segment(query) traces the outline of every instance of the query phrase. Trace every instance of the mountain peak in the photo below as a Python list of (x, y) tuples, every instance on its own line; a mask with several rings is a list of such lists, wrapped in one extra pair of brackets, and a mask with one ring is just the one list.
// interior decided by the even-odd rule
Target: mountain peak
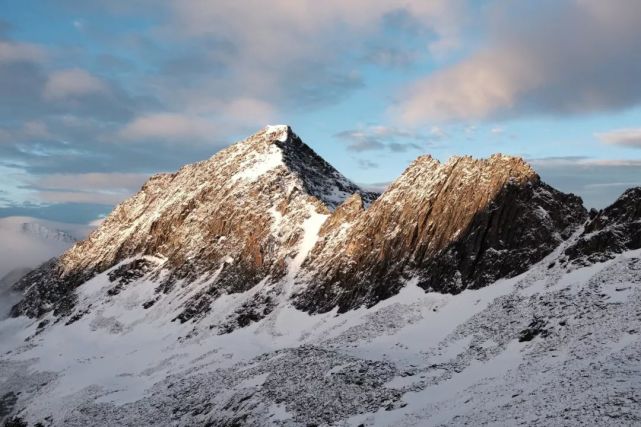
[[(29, 299), (40, 302), (21, 311), (26, 314), (39, 315), (45, 309), (55, 308), (55, 301), (86, 280), (128, 259), (152, 256), (142, 264), (161, 262), (163, 268), (171, 273), (164, 277), (161, 288), (168, 292), (180, 279), (188, 283), (203, 277), (210, 277), (211, 281), (204, 290), (193, 298), (194, 304), (206, 305), (205, 299), (226, 292), (232, 293), (247, 290), (268, 277), (279, 278), (290, 274), (290, 259), (304, 260), (303, 242), (306, 248), (314, 242), (312, 225), (320, 227), (324, 218), (353, 194), (359, 193), (366, 205), (376, 198), (377, 194), (364, 192), (341, 174), (303, 142), (287, 125), (265, 127), (255, 134), (222, 150), (208, 160), (184, 166), (177, 173), (156, 175), (147, 182), (138, 193), (120, 204), (88, 239), (77, 244), (52, 265), (46, 275), (51, 278), (32, 292), (47, 295), (46, 299), (35, 297)], [(181, 317), (184, 321), (194, 314), (193, 310)]]
[(288, 125), (281, 124), (279, 125), (267, 125), (264, 129), (265, 135), (272, 140), (282, 142), (286, 142), (291, 137), (292, 133), (291, 127)]

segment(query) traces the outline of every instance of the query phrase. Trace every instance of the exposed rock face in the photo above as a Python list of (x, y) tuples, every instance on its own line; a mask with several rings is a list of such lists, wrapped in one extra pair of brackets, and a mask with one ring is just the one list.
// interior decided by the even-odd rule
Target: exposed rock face
[(641, 186), (627, 190), (610, 206), (598, 212), (593, 212), (579, 240), (565, 251), (569, 259), (579, 264), (587, 264), (604, 261), (612, 258), (617, 254), (628, 250), (641, 248)]
[[(304, 279), (310, 283), (297, 298), (297, 306), (309, 311), (328, 311), (337, 305), (343, 311), (365, 304), (371, 305), (394, 294), (410, 278), (417, 278), (419, 286), (427, 290), (456, 293), (464, 289), (484, 286), (499, 278), (513, 276), (522, 272), (549, 253), (584, 221), (586, 213), (578, 197), (561, 193), (544, 184), (530, 166), (518, 158), (496, 155), (486, 160), (475, 160), (470, 157), (453, 158), (443, 165), (429, 156), (418, 158), (403, 174), (367, 211), (354, 212), (353, 200), (344, 208), (355, 213), (341, 221), (341, 227), (326, 227), (305, 266), (310, 276)], [(328, 224), (335, 222), (335, 216), (345, 216), (340, 207), (329, 220)]]
[(267, 277), (275, 280), (287, 274), (288, 260), (295, 258), (308, 230), (305, 225), (310, 218), (328, 214), (346, 198), (358, 192), (370, 203), (377, 194), (363, 192), (317, 155), (294, 134), (288, 126), (276, 126), (267, 128), (245, 140), (220, 152), (207, 161), (185, 166), (176, 173), (156, 175), (149, 180), (136, 195), (119, 205), (87, 239), (77, 244), (56, 261), (33, 273), (22, 280), (18, 287), (27, 290), (24, 301), (14, 308), (14, 315), (38, 316), (65, 301), (73, 289), (88, 279), (128, 258), (148, 255), (156, 258), (165, 273), (158, 276), (160, 294), (170, 291), (179, 279), (187, 283), (197, 280), (209, 283), (206, 288), (188, 301), (181, 320), (192, 318), (192, 306), (207, 307), (211, 299), (225, 292), (239, 292), (249, 289)]

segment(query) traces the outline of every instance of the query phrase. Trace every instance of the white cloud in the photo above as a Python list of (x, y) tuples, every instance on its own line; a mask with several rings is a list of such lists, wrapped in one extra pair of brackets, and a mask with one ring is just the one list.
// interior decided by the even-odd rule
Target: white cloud
[(641, 128), (630, 128), (626, 129), (620, 129), (596, 134), (595, 136), (604, 143), (614, 145), (625, 146), (623, 147), (641, 148)]
[(176, 140), (197, 142), (204, 141), (211, 141), (215, 137), (217, 129), (212, 122), (203, 118), (171, 113), (159, 113), (136, 118), (122, 129), (118, 135), (125, 140), (137, 141), (147, 140), (176, 141)]
[(107, 93), (108, 89), (104, 82), (84, 70), (78, 68), (68, 69), (69, 70), (56, 71), (49, 76), (44, 89), (44, 98), (50, 100), (57, 100), (99, 93)]

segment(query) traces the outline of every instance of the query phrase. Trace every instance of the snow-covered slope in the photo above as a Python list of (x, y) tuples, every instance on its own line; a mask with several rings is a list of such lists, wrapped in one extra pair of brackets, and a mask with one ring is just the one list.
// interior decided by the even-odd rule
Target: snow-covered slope
[[(14, 286), (25, 294), (10, 318), (0, 322), (0, 417), (17, 416), (33, 424), (64, 426), (249, 425), (253, 426), (362, 425), (400, 426), (461, 425), (538, 425), (635, 424), (641, 422), (640, 396), (641, 264), (636, 244), (641, 224), (634, 191), (587, 221), (579, 199), (546, 186), (523, 160), (498, 155), (484, 161), (458, 157), (444, 164), (421, 157), (379, 199), (358, 189), (305, 146), (289, 127), (269, 127), (206, 161), (151, 179), (136, 196), (120, 205), (88, 239), (23, 278)], [(593, 246), (590, 239), (600, 234), (610, 236)]]
[[(171, 321), (174, 302), (157, 311), (145, 311), (140, 305), (152, 291), (153, 283), (144, 283), (109, 296), (110, 282), (106, 274), (99, 275), (80, 288), (84, 305), (94, 304), (98, 309), (68, 326), (60, 324), (38, 335), (38, 323), (23, 317), (0, 323), (2, 330), (13, 330), (11, 337), (0, 340), (4, 355), (0, 360), (0, 387), (17, 400), (10, 407), (31, 423), (45, 420), (54, 425), (307, 425), (312, 424), (406, 426), (485, 424), (502, 425), (631, 425), (641, 422), (640, 395), (641, 267), (638, 251), (625, 252), (606, 262), (569, 271), (556, 262), (560, 248), (526, 273), (478, 290), (467, 290), (457, 295), (426, 293), (411, 280), (397, 295), (369, 309), (362, 308), (343, 314), (308, 315), (289, 307), (247, 327), (222, 335), (203, 327), (195, 333), (190, 326)], [(244, 297), (238, 294), (217, 302), (212, 312), (221, 314)]]

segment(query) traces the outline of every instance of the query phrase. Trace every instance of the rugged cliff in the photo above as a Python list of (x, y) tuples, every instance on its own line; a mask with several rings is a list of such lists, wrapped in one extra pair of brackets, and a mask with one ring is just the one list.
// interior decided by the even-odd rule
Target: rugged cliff
[(616, 254), (629, 250), (641, 248), (641, 186), (627, 190), (610, 206), (600, 211), (592, 211), (590, 217), (579, 240), (564, 251), (568, 258), (575, 264), (581, 264), (585, 265), (614, 258)]
[(311, 311), (327, 311), (338, 305), (342, 311), (364, 304), (369, 306), (394, 294), (412, 277), (425, 290), (456, 293), (464, 289), (484, 286), (502, 277), (510, 277), (522, 272), (549, 253), (585, 220), (586, 214), (579, 197), (561, 193), (541, 182), (539, 176), (520, 158), (495, 155), (485, 160), (476, 160), (469, 157), (456, 157), (443, 164), (428, 156), (417, 159), (368, 210), (359, 209), (354, 199), (350, 199), (330, 217), (328, 224), (335, 224), (321, 230), (321, 237), (304, 266), (309, 275), (304, 280), (310, 283), (298, 296), (296, 302), (300, 308)]

